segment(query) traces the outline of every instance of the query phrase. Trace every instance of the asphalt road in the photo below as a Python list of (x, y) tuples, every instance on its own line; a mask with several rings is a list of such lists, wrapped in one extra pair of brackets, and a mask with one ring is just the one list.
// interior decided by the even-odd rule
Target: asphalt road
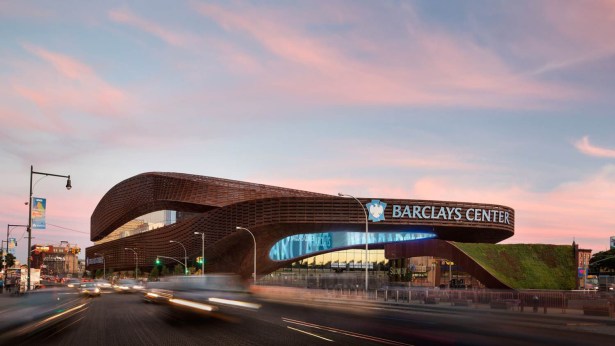
[[(615, 337), (615, 324), (577, 320), (570, 316), (565, 317), (526, 313), (494, 313), (469, 309), (444, 309), (420, 305), (402, 309), (372, 305), (333, 304), (329, 302), (310, 302), (287, 304), (279, 302), (265, 301), (258, 312), (237, 309), (214, 315), (207, 316), (176, 312), (164, 306), (144, 303), (140, 294), (120, 294), (110, 293), (98, 298), (76, 299), (71, 308), (61, 310), (62, 316), (45, 322), (29, 323), (30, 328), (16, 338), (10, 340), (11, 344), (83, 345), (308, 345), (336, 343), (346, 345), (369, 345), (378, 344), (403, 345), (610, 345)], [(603, 328), (596, 332), (593, 327)]]

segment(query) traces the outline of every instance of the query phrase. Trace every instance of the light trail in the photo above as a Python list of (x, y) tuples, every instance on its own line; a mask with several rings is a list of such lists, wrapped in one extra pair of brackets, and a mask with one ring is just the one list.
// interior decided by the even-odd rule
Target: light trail
[(287, 327), (287, 328), (292, 330), (296, 331), (312, 336), (322, 339), (327, 341), (334, 342), (333, 340), (325, 338), (316, 334), (305, 331), (295, 328), (288, 326)]
[(412, 346), (412, 344), (408, 344), (392, 340), (385, 339), (377, 337), (367, 335), (339, 329), (315, 324), (296, 320), (281, 317), (284, 322), (303, 326), (322, 330), (353, 337), (367, 340), (381, 343), (391, 345), (408, 346)]

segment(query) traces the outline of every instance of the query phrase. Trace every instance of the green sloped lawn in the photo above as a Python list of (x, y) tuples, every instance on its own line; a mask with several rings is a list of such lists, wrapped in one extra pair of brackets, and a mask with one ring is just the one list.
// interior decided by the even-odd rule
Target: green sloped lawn
[(522, 244), (504, 244), (464, 243), (450, 242), (476, 260), (482, 266), (500, 280), (515, 289), (552, 289), (569, 290), (576, 288), (576, 266), (572, 246), (566, 245)]

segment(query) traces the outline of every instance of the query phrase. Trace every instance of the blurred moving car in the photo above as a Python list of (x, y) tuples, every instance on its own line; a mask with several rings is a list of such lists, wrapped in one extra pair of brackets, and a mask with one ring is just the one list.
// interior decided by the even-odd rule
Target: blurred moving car
[(101, 290), (97, 287), (95, 283), (91, 282), (85, 282), (80, 285), (80, 293), (91, 297), (100, 296), (101, 294)]
[(80, 288), (81, 282), (80, 280), (76, 279), (69, 279), (65, 281), (67, 282), (66, 283), (67, 287), (72, 288)]
[(123, 293), (132, 293), (144, 290), (146, 288), (134, 279), (120, 279), (117, 284), (112, 287), (116, 291), (114, 292)]
[(250, 291), (238, 275), (230, 274), (209, 274), (200, 276), (184, 276), (171, 278), (167, 281), (155, 282), (150, 283), (144, 297), (145, 301), (148, 302), (164, 304), (178, 309), (201, 313), (209, 313), (217, 311), (224, 313), (228, 309), (237, 309), (256, 310), (260, 309), (261, 305), (255, 302)]
[(112, 287), (111, 283), (107, 280), (103, 279), (98, 279), (94, 280), (94, 282), (95, 285), (102, 290), (110, 290)]

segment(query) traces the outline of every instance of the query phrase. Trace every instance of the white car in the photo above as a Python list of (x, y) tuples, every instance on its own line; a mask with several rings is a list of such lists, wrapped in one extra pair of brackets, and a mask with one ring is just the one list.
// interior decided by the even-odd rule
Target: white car
[(119, 280), (117, 284), (113, 286), (115, 292), (122, 293), (131, 293), (141, 291), (145, 289), (145, 287), (135, 280), (133, 279), (121, 279), (123, 280)]

